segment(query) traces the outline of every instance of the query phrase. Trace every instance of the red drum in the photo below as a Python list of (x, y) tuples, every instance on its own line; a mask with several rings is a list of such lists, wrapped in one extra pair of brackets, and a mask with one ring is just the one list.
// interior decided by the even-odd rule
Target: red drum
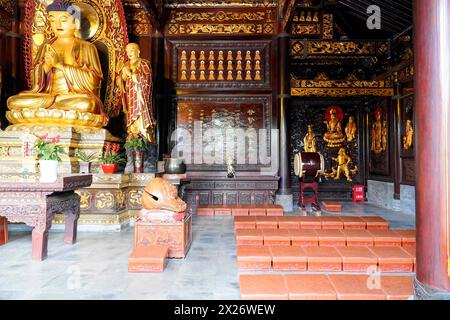
[(315, 153), (303, 152), (295, 154), (294, 164), (294, 168), (296, 176), (300, 178), (318, 178), (325, 173), (325, 164), (324, 157), (319, 153)]

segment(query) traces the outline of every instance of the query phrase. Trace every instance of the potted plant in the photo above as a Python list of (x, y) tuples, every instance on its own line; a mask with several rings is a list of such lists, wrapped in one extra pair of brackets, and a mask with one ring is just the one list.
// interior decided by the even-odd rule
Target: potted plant
[(88, 174), (91, 173), (91, 162), (97, 157), (97, 153), (91, 153), (89, 154), (81, 150), (77, 149), (75, 153), (75, 156), (79, 159), (80, 163), (80, 173), (84, 174)]
[(125, 144), (125, 148), (131, 151), (132, 151), (133, 161), (134, 170), (132, 171), (135, 173), (143, 173), (144, 171), (144, 151), (146, 148), (147, 142), (144, 138), (137, 134), (131, 134), (128, 138)]
[(45, 183), (54, 183), (57, 179), (57, 172), (58, 162), (61, 162), (60, 154), (65, 154), (64, 150), (61, 146), (57, 145), (60, 141), (60, 137), (59, 135), (53, 138), (48, 138), (48, 134), (41, 136), (37, 136), (34, 146), (37, 151), (37, 156), (39, 161), (40, 175), (40, 182)]
[(107, 148), (103, 154), (101, 159), (102, 163), (102, 169), (105, 174), (112, 174), (116, 173), (119, 166), (121, 164), (126, 163), (125, 158), (123, 154), (118, 152), (118, 150), (114, 148), (112, 149)]

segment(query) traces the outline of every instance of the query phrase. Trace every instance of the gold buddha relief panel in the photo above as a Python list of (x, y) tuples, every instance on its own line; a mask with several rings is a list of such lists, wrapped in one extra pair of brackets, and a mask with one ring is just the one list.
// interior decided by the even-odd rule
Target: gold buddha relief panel
[(290, 28), (290, 33), (295, 36), (305, 36), (309, 38), (324, 39), (332, 39), (334, 34), (333, 23), (334, 19), (332, 14), (319, 12), (320, 11), (312, 11), (298, 10), (293, 14), (292, 22)]
[(189, 88), (202, 87), (215, 88), (232, 87), (255, 88), (270, 88), (270, 42), (265, 42), (227, 43), (219, 41), (204, 43), (174, 43), (173, 49), (173, 72), (172, 76), (177, 88)]
[(389, 112), (389, 107), (390, 99), (384, 99), (376, 102), (371, 106), (368, 116), (368, 129), (367, 127), (369, 138), (369, 154), (370, 174), (377, 176), (390, 176), (391, 174), (390, 166), (391, 134), (390, 128), (391, 124), (391, 120)]

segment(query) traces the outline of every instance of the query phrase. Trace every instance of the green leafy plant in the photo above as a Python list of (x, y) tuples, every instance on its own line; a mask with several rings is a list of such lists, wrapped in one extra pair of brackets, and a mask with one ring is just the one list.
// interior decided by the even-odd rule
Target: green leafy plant
[(126, 163), (125, 155), (121, 153), (115, 153), (112, 151), (108, 151), (110, 152), (105, 152), (102, 156), (101, 160), (102, 164), (122, 164)]
[(66, 154), (65, 150), (61, 146), (57, 145), (60, 141), (60, 137), (59, 135), (53, 138), (48, 138), (48, 134), (41, 136), (37, 136), (34, 147), (37, 151), (37, 155), (39, 160), (51, 160), (62, 161), (60, 155), (62, 154)]
[(80, 161), (85, 162), (90, 162), (94, 160), (97, 156), (97, 153), (91, 153), (87, 154), (87, 153), (81, 150), (77, 149), (75, 153), (75, 155)]
[(135, 134), (133, 134), (129, 136), (124, 146), (126, 148), (135, 151), (144, 151), (146, 147), (147, 143), (146, 140), (139, 135)]

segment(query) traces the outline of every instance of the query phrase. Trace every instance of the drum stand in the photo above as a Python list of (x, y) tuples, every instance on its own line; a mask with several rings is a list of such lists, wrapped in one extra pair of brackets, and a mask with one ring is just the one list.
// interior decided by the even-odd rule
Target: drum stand
[[(300, 196), (299, 207), (302, 213), (302, 214), (306, 215), (307, 213), (305, 203), (311, 203), (312, 211), (314, 215), (319, 216), (321, 215), (321, 210), (318, 198), (318, 183), (316, 182), (303, 182), (301, 179), (300, 184)], [(305, 197), (305, 193), (306, 189), (310, 189), (313, 191), (313, 195), (310, 197)]]

